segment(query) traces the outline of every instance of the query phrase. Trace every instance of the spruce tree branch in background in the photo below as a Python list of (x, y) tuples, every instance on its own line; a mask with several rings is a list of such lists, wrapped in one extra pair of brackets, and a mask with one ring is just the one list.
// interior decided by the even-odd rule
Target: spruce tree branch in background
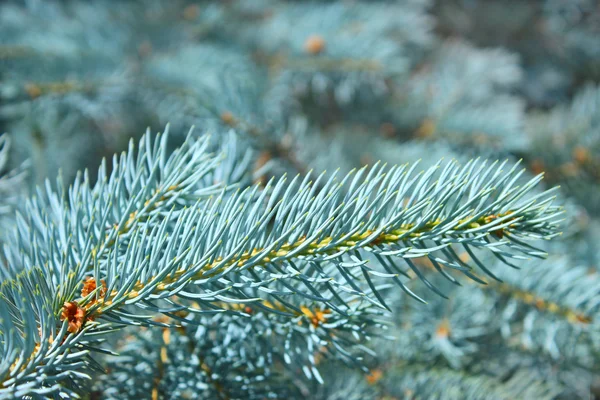
[[(346, 317), (356, 311), (348, 295), (386, 309), (386, 290), (377, 282), (389, 280), (416, 298), (400, 279), (406, 272), (396, 263), (401, 260), (433, 290), (437, 291), (411, 259), (427, 257), (443, 275), (448, 267), (474, 278), (471, 268), (456, 255), (455, 248), (462, 247), (472, 254), (474, 264), (493, 276), (474, 254), (487, 251), (502, 260), (545, 256), (526, 241), (552, 238), (558, 234), (557, 217), (560, 211), (549, 192), (530, 195), (541, 175), (518, 187), (515, 183), (522, 173), (516, 165), (472, 161), (461, 167), (455, 161), (415, 174), (416, 165), (366, 167), (339, 179), (334, 175), (311, 182), (309, 176), (273, 180), (263, 189), (256, 187), (232, 192), (233, 186), (215, 183), (220, 157), (207, 153), (208, 140), (190, 138), (169, 157), (166, 153), (166, 135), (153, 142), (146, 134), (136, 154), (133, 146), (119, 158), (114, 158), (111, 176), (102, 165), (97, 185), (91, 186), (88, 179), (79, 180), (68, 190), (68, 201), (48, 188), (27, 202), (27, 218), (20, 217), (13, 241), (6, 247), (5, 280), (0, 290), (2, 396), (76, 392), (76, 380), (86, 377), (86, 371), (98, 367), (88, 353), (99, 349), (96, 342), (123, 325), (153, 325), (153, 312), (169, 314), (183, 310), (198, 314), (232, 310), (222, 303), (277, 305), (266, 309), (288, 319), (299, 316), (308, 318), (316, 329), (326, 317), (323, 312), (293, 304), (292, 296), (300, 296), (311, 304), (322, 304), (330, 313)], [(370, 264), (365, 257), (371, 254), (380, 261), (380, 267)]]
[[(593, 0), (507, 2), (500, 0), (315, 1), (201, 2), (187, 0), (61, 1), (0, 1), (0, 132), (10, 132), (10, 153), (0, 137), (0, 142), (0, 295), (0, 398), (213, 399), (292, 399), (341, 400), (442, 397), (446, 399), (485, 398), (587, 399), (600, 396), (600, 254), (597, 244), (600, 233), (600, 169), (599, 8)], [(172, 120), (175, 135), (139, 141), (144, 126), (159, 130)], [(565, 208), (565, 235), (555, 241), (556, 224), (553, 194)], [(467, 160), (476, 158), (509, 161), (492, 165)], [(26, 180), (17, 165), (30, 159)], [(187, 127), (203, 127), (185, 139)], [(347, 172), (381, 160), (375, 167)], [(103, 156), (110, 161), (96, 174)], [(541, 193), (557, 183), (560, 191)]]
[(0, 136), (0, 216), (4, 216), (10, 213), (14, 208), (18, 200), (19, 196), (23, 191), (23, 181), (25, 177), (25, 173), (26, 165), (11, 171), (6, 171), (8, 163), (10, 146), (10, 139), (8, 135), (4, 134)]

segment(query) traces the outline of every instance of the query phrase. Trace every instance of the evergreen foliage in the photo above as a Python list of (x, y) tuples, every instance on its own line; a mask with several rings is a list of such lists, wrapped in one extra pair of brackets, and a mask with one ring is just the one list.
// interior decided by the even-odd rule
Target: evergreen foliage
[(600, 179), (600, 48), (597, 39), (600, 8), (592, 1), (409, 0), (377, 1), (98, 1), (94, 2), (34, 0), (0, 3), (0, 134), (0, 202), (0, 398), (217, 399), (313, 398), (318, 399), (587, 399), (598, 395), (600, 355), (599, 197)]

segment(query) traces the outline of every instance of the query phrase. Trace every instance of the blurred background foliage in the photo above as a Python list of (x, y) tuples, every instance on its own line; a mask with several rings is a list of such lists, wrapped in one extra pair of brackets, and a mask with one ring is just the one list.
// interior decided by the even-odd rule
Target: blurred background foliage
[[(518, 270), (503, 270), (502, 283), (452, 285), (435, 275), (449, 300), (432, 296), (427, 306), (399, 294), (394, 324), (388, 333), (397, 340), (375, 340), (371, 346), (383, 358), (371, 357), (369, 374), (322, 361), (324, 386), (316, 382), (273, 383), (277, 387), (321, 399), (482, 398), (589, 398), (600, 393), (600, 290), (599, 263), (600, 160), (600, 3), (594, 0), (545, 0), (233, 1), (55, 1), (27, 0), (0, 3), (0, 131), (9, 133), (12, 145), (7, 159), (0, 158), (0, 166), (18, 173), (6, 175), (0, 195), (7, 196), (61, 174), (68, 183), (81, 168), (94, 172), (102, 159), (125, 149), (130, 138), (139, 138), (147, 127), (160, 132), (168, 122), (180, 142), (193, 125), (197, 135), (209, 134), (216, 143), (233, 132), (250, 153), (252, 181), (261, 182), (276, 174), (353, 168), (380, 160), (393, 164), (419, 161), (426, 167), (442, 158), (464, 160), (475, 158), (522, 159), (530, 175), (545, 172), (547, 185), (559, 185), (567, 208), (564, 238), (548, 246), (551, 257)], [(185, 332), (161, 346), (152, 345), (163, 338), (158, 331), (131, 335), (117, 344), (124, 354), (93, 392), (102, 397), (121, 398), (101, 384), (115, 379), (126, 383), (129, 396), (142, 398), (149, 392), (134, 382), (151, 382), (163, 348), (168, 348), (170, 365), (161, 367), (165, 378), (159, 392), (168, 398), (212, 398), (210, 373), (193, 374), (198, 365), (180, 353), (190, 339)], [(236, 390), (268, 395), (276, 389), (258, 387), (252, 370)], [(183, 371), (197, 378), (196, 392), (181, 384)], [(204, 346), (220, 349), (217, 338), (196, 333)], [(143, 347), (146, 364), (132, 356)], [(127, 362), (144, 370), (134, 376)], [(240, 368), (230, 357), (225, 368)]]

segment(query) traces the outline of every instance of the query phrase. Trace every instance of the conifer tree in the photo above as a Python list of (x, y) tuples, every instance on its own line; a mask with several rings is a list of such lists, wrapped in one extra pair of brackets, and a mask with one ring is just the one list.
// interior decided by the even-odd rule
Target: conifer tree
[(589, 399), (598, 394), (600, 355), (600, 278), (598, 274), (600, 136), (597, 22), (600, 10), (592, 1), (436, 1), (432, 0), (322, 1), (81, 1), (12, 1), (0, 5), (0, 399), (275, 399)]

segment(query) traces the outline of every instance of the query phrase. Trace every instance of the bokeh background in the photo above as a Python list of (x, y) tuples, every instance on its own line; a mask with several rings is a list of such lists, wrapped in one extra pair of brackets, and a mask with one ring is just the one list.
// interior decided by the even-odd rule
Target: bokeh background
[(477, 157), (523, 162), (526, 177), (545, 172), (545, 186), (561, 185), (558, 197), (566, 206), (564, 236), (548, 246), (549, 260), (532, 262), (519, 271), (502, 268), (504, 283), (456, 287), (439, 281), (451, 300), (430, 296), (426, 306), (404, 297), (397, 299), (393, 342), (373, 342), (385, 359), (371, 359), (372, 374), (324, 366), (324, 384), (304, 391), (319, 399), (460, 398), (589, 398), (600, 393), (600, 311), (599, 243), (600, 233), (600, 5), (596, 0), (536, 0), (251, 1), (55, 1), (27, 0), (0, 3), (0, 133), (7, 132), (12, 142), (6, 167), (25, 170), (1, 196), (30, 191), (49, 177), (53, 183), (60, 171), (66, 183), (73, 180), (78, 170), (89, 168), (92, 177), (102, 158), (125, 149), (130, 138), (138, 138), (148, 129), (161, 132), (169, 122), (173, 147), (184, 139), (193, 125), (195, 135), (210, 134), (217, 146), (223, 136), (236, 135), (251, 181), (261, 182), (273, 175), (353, 168), (380, 160), (393, 164), (420, 161), (425, 168), (443, 158), (464, 161)]

